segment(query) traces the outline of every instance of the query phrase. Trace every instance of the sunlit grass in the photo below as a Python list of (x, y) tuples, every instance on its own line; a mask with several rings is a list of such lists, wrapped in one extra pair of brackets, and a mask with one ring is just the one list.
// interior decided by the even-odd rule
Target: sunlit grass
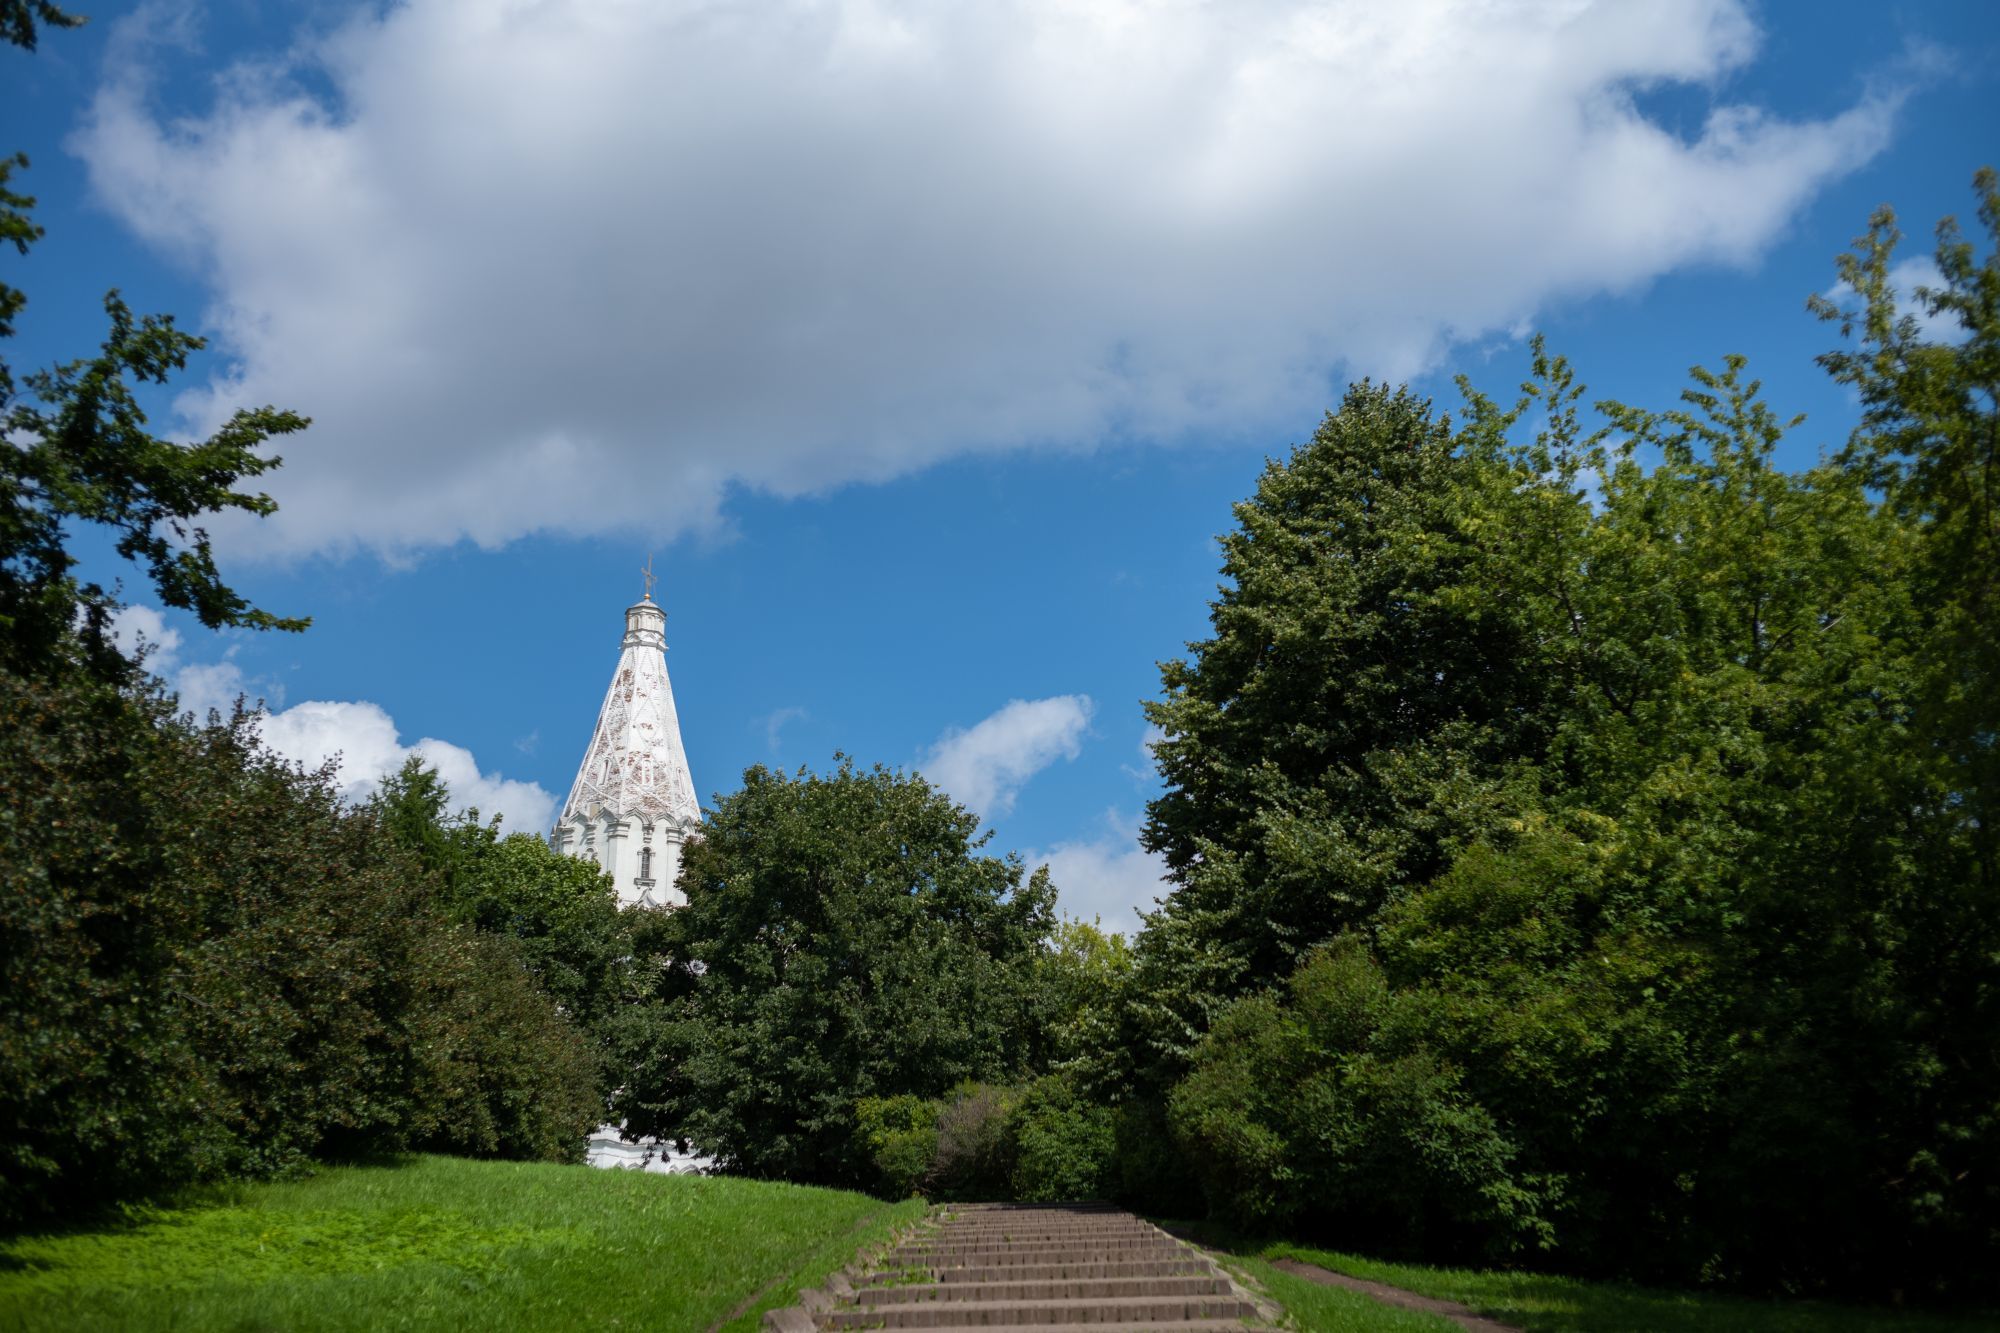
[(171, 1209), (135, 1209), (122, 1223), (0, 1241), (0, 1329), (159, 1330), (569, 1328), (705, 1329), (730, 1317), (729, 1328), (754, 1329), (758, 1316), (847, 1261), (857, 1247), (920, 1215), (920, 1203), (888, 1204), (856, 1194), (722, 1178), (667, 1177), (563, 1167), (420, 1157), (390, 1166), (335, 1168), (306, 1181), (239, 1188)]

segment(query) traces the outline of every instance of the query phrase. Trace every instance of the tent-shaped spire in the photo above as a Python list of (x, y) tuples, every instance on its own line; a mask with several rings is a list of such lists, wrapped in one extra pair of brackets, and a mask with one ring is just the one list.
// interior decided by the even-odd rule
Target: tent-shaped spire
[(700, 809), (685, 754), (665, 659), (665, 612), (648, 595), (626, 610), (621, 654), (588, 748), (555, 830), (557, 847), (596, 860), (616, 881), (621, 901), (665, 905), (679, 899), (672, 889), (681, 844), (700, 822)]

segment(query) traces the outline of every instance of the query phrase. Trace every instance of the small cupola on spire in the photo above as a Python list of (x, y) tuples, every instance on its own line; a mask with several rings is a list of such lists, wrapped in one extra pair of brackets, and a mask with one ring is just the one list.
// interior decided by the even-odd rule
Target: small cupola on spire
[(675, 886), (682, 847), (700, 824), (700, 807), (687, 763), (665, 659), (665, 611), (649, 596), (654, 579), (649, 559), (643, 600), (627, 608), (619, 660), (580, 768), (553, 834), (557, 850), (596, 861), (615, 881), (620, 905), (678, 906), (686, 901)]

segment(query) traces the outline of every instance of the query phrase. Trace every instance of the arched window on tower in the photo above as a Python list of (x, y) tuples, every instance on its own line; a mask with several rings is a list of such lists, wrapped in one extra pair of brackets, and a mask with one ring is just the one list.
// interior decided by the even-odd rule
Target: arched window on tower
[(652, 863), (653, 851), (651, 847), (642, 847), (640, 858), (640, 873), (638, 878), (643, 881), (650, 881), (652, 877)]

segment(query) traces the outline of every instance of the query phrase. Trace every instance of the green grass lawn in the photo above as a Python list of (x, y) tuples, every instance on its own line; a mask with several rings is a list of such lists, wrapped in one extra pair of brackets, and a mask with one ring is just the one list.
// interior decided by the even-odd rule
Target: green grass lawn
[(0, 1330), (574, 1329), (579, 1327), (659, 1330), (756, 1329), (761, 1315), (848, 1261), (857, 1248), (922, 1215), (921, 1202), (886, 1204), (859, 1194), (722, 1178), (673, 1177), (583, 1168), (416, 1157), (388, 1166), (334, 1168), (301, 1182), (239, 1187), (175, 1208), (137, 1210), (122, 1224), (0, 1240)]
[(1431, 1297), (1459, 1302), (1485, 1315), (1535, 1333), (1764, 1333), (1993, 1333), (2000, 1328), (2000, 1313), (1950, 1314), (1879, 1309), (1800, 1300), (1763, 1300), (1718, 1294), (1656, 1289), (1514, 1271), (1446, 1269), (1387, 1262), (1280, 1241), (1252, 1243), (1198, 1223), (1166, 1223), (1172, 1230), (1218, 1249), (1231, 1264), (1250, 1274), (1290, 1311), (1305, 1333), (1371, 1333), (1375, 1330), (1447, 1330), (1457, 1327), (1433, 1316), (1387, 1310), (1363, 1295), (1322, 1287), (1270, 1268), (1271, 1260), (1293, 1259)]
[(1323, 1285), (1274, 1269), (1266, 1259), (1247, 1254), (1223, 1256), (1223, 1262), (1284, 1307), (1292, 1327), (1303, 1333), (1457, 1333), (1458, 1325), (1436, 1316), (1388, 1307), (1362, 1294)]
[(1376, 1261), (1353, 1255), (1280, 1243), (1261, 1250), (1265, 1258), (1292, 1258), (1433, 1297), (1456, 1301), (1535, 1333), (1673, 1333), (1716, 1330), (1735, 1333), (1989, 1333), (2000, 1328), (2000, 1317), (1992, 1313), (1957, 1315), (1872, 1308), (1802, 1300), (1772, 1300), (1648, 1288), (1513, 1271), (1444, 1269)]

